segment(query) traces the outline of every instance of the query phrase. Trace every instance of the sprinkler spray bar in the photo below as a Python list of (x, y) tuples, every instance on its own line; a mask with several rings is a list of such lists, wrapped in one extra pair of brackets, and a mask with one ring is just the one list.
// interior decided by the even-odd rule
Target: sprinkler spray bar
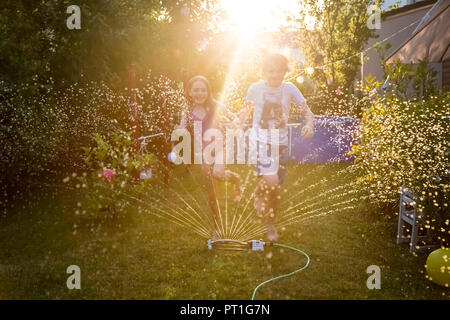
[(261, 240), (251, 240), (247, 242), (230, 239), (220, 239), (216, 240), (207, 240), (207, 246), (209, 250), (214, 250), (212, 249), (218, 250), (241, 251), (250, 249), (253, 251), (264, 251), (264, 246), (272, 246), (275, 244), (272, 242), (265, 242)]

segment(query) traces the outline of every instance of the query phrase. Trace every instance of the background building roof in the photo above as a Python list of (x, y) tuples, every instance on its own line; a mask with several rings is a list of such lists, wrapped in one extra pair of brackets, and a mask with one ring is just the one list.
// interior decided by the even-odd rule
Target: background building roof
[(423, 18), (408, 40), (389, 56), (386, 60), (387, 64), (399, 60), (404, 63), (416, 63), (420, 60), (427, 59), (431, 62), (441, 62), (450, 58), (449, 48), (450, 42), (450, 0), (439, 0), (429, 11)]

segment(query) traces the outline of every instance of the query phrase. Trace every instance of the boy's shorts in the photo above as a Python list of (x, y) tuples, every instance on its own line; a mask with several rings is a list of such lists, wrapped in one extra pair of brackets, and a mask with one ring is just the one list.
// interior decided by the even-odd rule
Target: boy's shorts
[[(258, 176), (270, 175), (277, 174), (279, 179), (280, 186), (284, 180), (286, 172), (286, 166), (289, 159), (288, 147), (283, 145), (278, 146), (276, 145), (267, 145), (267, 151), (263, 150), (260, 150), (259, 146), (260, 144), (258, 142), (257, 159), (257, 163), (255, 166), (255, 174)], [(275, 156), (276, 155), (272, 156), (272, 148), (276, 148), (274, 147), (279, 147), (278, 166), (276, 162)]]

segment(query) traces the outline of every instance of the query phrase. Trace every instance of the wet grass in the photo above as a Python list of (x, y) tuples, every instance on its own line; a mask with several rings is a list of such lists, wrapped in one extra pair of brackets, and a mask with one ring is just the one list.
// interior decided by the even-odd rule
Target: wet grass
[[(0, 221), (0, 298), (5, 299), (250, 299), (254, 288), (264, 280), (299, 268), (307, 262), (304, 257), (289, 249), (269, 248), (262, 252), (231, 252), (207, 250), (205, 239), (187, 229), (133, 208), (115, 219), (107, 219), (76, 213), (80, 193), (61, 188), (56, 197), (49, 197), (43, 187), (36, 201), (17, 202)], [(411, 255), (406, 245), (396, 245), (396, 217), (394, 212), (373, 212), (362, 199), (353, 209), (333, 212), (329, 214), (290, 224), (280, 230), (280, 242), (306, 251), (311, 259), (309, 268), (293, 276), (267, 284), (258, 291), (256, 299), (449, 299), (449, 289), (435, 285), (426, 279), (424, 266), (427, 255)], [(341, 165), (290, 165), (282, 199), (292, 197), (298, 201), (316, 196), (321, 189), (308, 190), (296, 198), (296, 192), (328, 176), (327, 190), (345, 183), (345, 176), (337, 178), (335, 173), (345, 168)], [(66, 270), (69, 265), (78, 265), (81, 269), (81, 290), (68, 290), (66, 286), (67, 275)], [(381, 290), (369, 290), (366, 285), (367, 276), (366, 270), (369, 265), (378, 265), (381, 270)], [(195, 171), (184, 187), (201, 201), (203, 190)], [(336, 199), (324, 198), (317, 201), (317, 208), (325, 210)], [(186, 173), (180, 169), (177, 173), (181, 177)], [(245, 175), (247, 169), (243, 168), (240, 173)], [(248, 193), (255, 186), (249, 184)], [(231, 218), (233, 206), (229, 204)], [(282, 202), (282, 208), (289, 205)], [(172, 188), (179, 188), (175, 183)]]

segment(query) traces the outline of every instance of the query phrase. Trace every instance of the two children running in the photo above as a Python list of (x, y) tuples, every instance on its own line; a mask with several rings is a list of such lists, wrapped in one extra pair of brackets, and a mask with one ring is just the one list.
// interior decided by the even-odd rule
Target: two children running
[[(311, 138), (314, 133), (314, 116), (306, 103), (305, 99), (299, 90), (292, 83), (283, 81), (286, 74), (289, 70), (287, 58), (280, 54), (269, 54), (263, 61), (262, 75), (264, 80), (253, 84), (249, 87), (244, 108), (232, 124), (235, 129), (242, 129), (249, 117), (253, 113), (252, 127), (250, 133), (250, 144), (254, 144), (257, 151), (257, 162), (255, 166), (255, 173), (260, 179), (254, 194), (254, 207), (258, 214), (266, 218), (268, 241), (278, 241), (278, 234), (275, 223), (280, 196), (280, 189), (285, 177), (288, 158), (288, 130), (287, 126), (291, 105), (296, 106), (305, 117), (306, 123), (301, 132), (302, 136), (307, 139)], [(197, 76), (190, 80), (186, 88), (186, 94), (189, 104), (189, 108), (183, 117), (179, 128), (192, 128), (193, 121), (202, 121), (202, 132), (212, 128), (220, 128), (221, 126), (217, 118), (218, 103), (213, 99), (210, 86), (206, 78)], [(220, 164), (202, 165), (203, 172), (205, 177), (209, 196), (209, 202), (215, 223), (213, 234), (213, 239), (219, 238), (221, 228), (214, 180), (223, 180), (232, 182), (235, 186), (236, 200), (239, 200), (242, 195), (242, 185), (240, 176), (236, 173), (225, 169), (225, 165)], [(279, 134), (277, 135), (270, 134), (275, 131)]]

